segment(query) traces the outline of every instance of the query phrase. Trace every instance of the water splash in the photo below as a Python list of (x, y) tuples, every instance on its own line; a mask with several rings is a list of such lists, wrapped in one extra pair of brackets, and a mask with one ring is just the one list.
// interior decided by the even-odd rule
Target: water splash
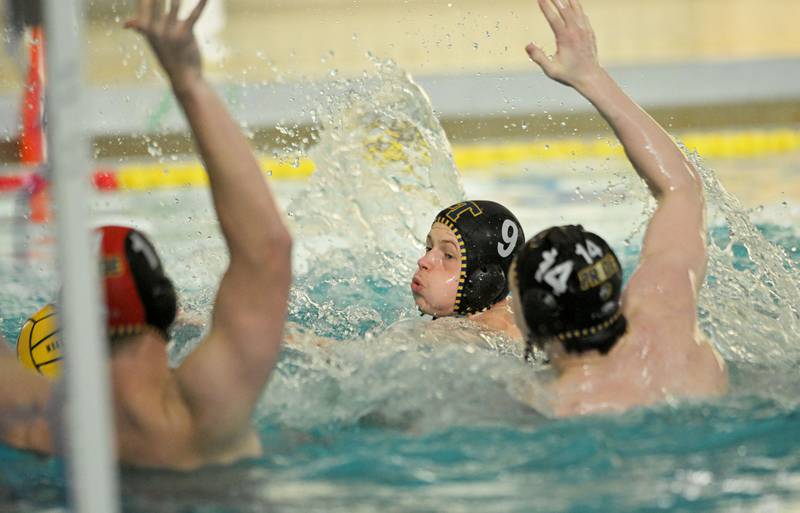
[(293, 321), (315, 328), (316, 333), (342, 338), (363, 335), (371, 330), (384, 327), (412, 309), (410, 295), (393, 293), (396, 287), (406, 287), (421, 250), (421, 244), (436, 212), (445, 206), (464, 199), (459, 175), (452, 161), (451, 148), (426, 95), (407, 74), (390, 61), (375, 61), (377, 74), (354, 80), (339, 80), (324, 85), (314, 115), (321, 125), (319, 143), (310, 151), (317, 168), (303, 194), (290, 203), (287, 211), (295, 237), (296, 278), (289, 312)]
[(800, 329), (800, 282), (798, 278), (798, 266), (781, 247), (768, 240), (757, 226), (753, 223), (737, 198), (726, 191), (713, 172), (704, 166), (698, 155), (694, 154), (689, 156), (700, 171), (705, 190), (708, 213), (709, 238), (708, 251), (709, 258), (706, 284), (701, 291), (699, 304), (701, 325), (728, 361), (767, 364), (795, 365), (800, 359), (800, 345), (797, 340)]
[[(389, 426), (419, 432), (438, 429), (448, 425), (493, 422), (516, 424), (516, 419), (533, 418), (512, 399), (520, 394), (519, 385), (533, 378), (511, 344), (486, 344), (474, 327), (450, 319), (433, 323), (404, 321), (402, 328), (368, 333), (367, 337), (319, 348), (309, 336), (291, 350), (282, 362), (259, 412), (263, 420), (303, 429), (327, 423)], [(700, 298), (701, 326), (729, 362), (736, 366), (757, 364), (754, 371), (763, 380), (762, 370), (797, 361), (798, 303), (800, 284), (792, 271), (798, 268), (781, 248), (767, 239), (735, 198), (724, 189), (715, 176), (695, 154), (690, 156), (702, 175), (708, 205), (710, 238), (708, 276)], [(638, 240), (625, 249), (626, 260), (637, 261), (642, 230), (637, 224), (628, 238)], [(649, 219), (655, 205), (648, 195), (631, 194), (631, 199), (642, 207), (642, 219)], [(733, 397), (753, 393), (752, 386), (737, 379)], [(785, 395), (772, 390), (766, 395), (783, 403)], [(469, 407), (461, 398), (480, 395)]]
[[(728, 362), (764, 365), (793, 365), (800, 360), (800, 346), (797, 335), (800, 331), (800, 280), (797, 272), (800, 267), (790, 253), (798, 238), (793, 229), (770, 224), (756, 224), (737, 198), (725, 189), (712, 169), (706, 166), (700, 156), (680, 146), (699, 171), (704, 187), (707, 209), (708, 245), (708, 263), (706, 280), (699, 297), (700, 326)], [(627, 182), (615, 174), (615, 180), (625, 184), (625, 198), (620, 198), (620, 203), (640, 208), (639, 222), (624, 239), (624, 248), (620, 255), (626, 276), (630, 276), (638, 263), (644, 231), (657, 205), (641, 181)], [(598, 195), (604, 206), (616, 204), (606, 199), (618, 193), (612, 183)]]
[(256, 414), (260, 422), (298, 429), (330, 425), (355, 425), (423, 432), (459, 425), (488, 424), (525, 424), (531, 422), (531, 412), (507, 392), (508, 387), (518, 384), (530, 370), (523, 361), (521, 345), (496, 332), (484, 331), (465, 319), (444, 318), (434, 322), (410, 319), (396, 323), (376, 336), (348, 341), (324, 342), (306, 333), (293, 331), (290, 336), (293, 341), (286, 349)]

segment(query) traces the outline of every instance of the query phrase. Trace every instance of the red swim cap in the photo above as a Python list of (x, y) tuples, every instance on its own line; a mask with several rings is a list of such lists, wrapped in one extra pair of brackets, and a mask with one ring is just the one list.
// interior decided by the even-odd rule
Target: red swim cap
[(175, 290), (171, 282), (164, 272), (161, 262), (154, 247), (142, 233), (129, 227), (117, 226), (103, 226), (97, 230), (101, 237), (100, 244), (101, 268), (104, 286), (108, 333), (111, 338), (141, 333), (148, 325), (158, 329), (164, 337), (168, 338), (167, 330), (174, 320), (177, 309), (177, 300)]

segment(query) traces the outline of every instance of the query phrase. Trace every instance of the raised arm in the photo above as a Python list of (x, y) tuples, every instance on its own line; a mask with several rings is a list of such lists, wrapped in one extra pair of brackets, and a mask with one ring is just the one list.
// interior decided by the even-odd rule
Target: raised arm
[(139, 0), (138, 17), (126, 24), (146, 37), (164, 69), (191, 128), (209, 177), (213, 201), (230, 255), (229, 266), (220, 284), (214, 308), (211, 328), (207, 337), (176, 371), (180, 387), (198, 426), (211, 436), (228, 437), (249, 428), (249, 417), (277, 359), (287, 310), (287, 300), (291, 277), (291, 239), (263, 175), (247, 141), (220, 99), (203, 76), (199, 50), (192, 30), (208, 0), (202, 0), (185, 21), (178, 18), (179, 1)]
[(46, 413), (46, 408), (51, 396), (51, 384), (44, 376), (38, 375), (23, 367), (9, 348), (6, 341), (0, 336), (0, 441), (20, 449), (49, 453), (53, 452), (52, 434)]
[(648, 225), (641, 253), (640, 265), (629, 284), (626, 296), (660, 290), (681, 306), (690, 300), (694, 309), (695, 295), (704, 280), (706, 261), (704, 206), (702, 183), (697, 171), (661, 126), (630, 98), (623, 91), (598, 62), (594, 32), (578, 0), (538, 0), (539, 5), (555, 34), (558, 52), (550, 58), (532, 42), (526, 48), (528, 54), (550, 78), (572, 87), (590, 101), (607, 121), (621, 142), (630, 161), (637, 172), (644, 180), (658, 203), (657, 209)]

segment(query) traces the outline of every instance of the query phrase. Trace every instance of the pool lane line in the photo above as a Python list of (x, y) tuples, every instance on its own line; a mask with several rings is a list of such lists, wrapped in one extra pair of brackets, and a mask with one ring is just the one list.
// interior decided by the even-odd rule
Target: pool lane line
[[(541, 140), (531, 143), (493, 143), (452, 146), (455, 166), (466, 175), (479, 175), (497, 172), (499, 166), (511, 166), (503, 172), (520, 174), (524, 169), (513, 165), (539, 161), (562, 161), (574, 159), (609, 158), (623, 155), (622, 147), (615, 141), (603, 138), (594, 140), (562, 139)], [(786, 153), (800, 150), (800, 129), (775, 129), (767, 130), (697, 132), (682, 133), (679, 139), (689, 150), (696, 151), (704, 158), (748, 158)], [(93, 174), (93, 183), (98, 190), (149, 190), (162, 188), (203, 187), (208, 185), (207, 176), (200, 162), (161, 162), (154, 164), (135, 164), (98, 168)], [(259, 163), (265, 175), (275, 180), (299, 180), (308, 178), (315, 169), (313, 161), (304, 157), (292, 163), (263, 157)], [(30, 171), (0, 176), (0, 192), (18, 190), (27, 184)]]
[[(594, 141), (577, 139), (559, 139), (519, 144), (512, 143), (463, 146), (454, 146), (453, 151), (455, 163), (458, 168), (469, 173), (484, 170), (492, 172), (491, 168), (496, 166), (545, 160), (563, 160), (622, 156), (624, 153), (621, 145), (615, 141), (603, 138)], [(697, 151), (703, 158), (745, 158), (786, 153), (800, 150), (800, 130), (784, 129), (780, 130), (759, 130), (720, 132), (686, 132), (676, 139), (692, 151)]]

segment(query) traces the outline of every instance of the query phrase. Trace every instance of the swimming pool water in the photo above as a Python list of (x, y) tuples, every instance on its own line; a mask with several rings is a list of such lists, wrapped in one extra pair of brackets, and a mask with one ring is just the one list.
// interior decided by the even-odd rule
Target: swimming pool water
[[(286, 348), (253, 418), (266, 449), (263, 457), (225, 468), (213, 468), (187, 474), (124, 469), (123, 506), (127, 512), (338, 512), (381, 511), (414, 512), (501, 512), (800, 511), (800, 373), (798, 268), (800, 240), (798, 203), (774, 195), (762, 208), (746, 211), (706, 173), (712, 250), (708, 284), (701, 300), (702, 325), (731, 366), (731, 393), (709, 402), (667, 404), (618, 415), (554, 421), (543, 417), (518, 400), (521, 387), (547, 370), (523, 363), (518, 347), (459, 321), (421, 319), (413, 307), (407, 284), (421, 250), (420, 236), (438, 208), (464, 196), (500, 200), (518, 215), (528, 236), (553, 223), (578, 222), (610, 238), (628, 275), (636, 262), (644, 217), (653, 205), (624, 162), (528, 163), (516, 174), (467, 178), (462, 184), (444, 155), (446, 142), (415, 91), (403, 83), (400, 89), (390, 87), (377, 110), (355, 102), (321, 142), (315, 160), (324, 164), (311, 183), (278, 182), (274, 186), (297, 240), (290, 318), (297, 342)], [(206, 190), (175, 190), (95, 195), (92, 208), (97, 221), (135, 224), (152, 235), (180, 292), (182, 311), (170, 350), (172, 363), (178, 363), (200, 338), (226, 258)], [(2, 197), (0, 207), (6, 221), (0, 231), (0, 330), (12, 341), (25, 317), (57, 293), (51, 227), (33, 225), (15, 218), (13, 198)], [(67, 493), (62, 461), (19, 452), (0, 444), (0, 512), (64, 510)], [(396, 160), (357, 151), (367, 142), (380, 149), (394, 147), (384, 127), (393, 126), (408, 153)], [(781, 161), (778, 171), (800, 181), (800, 159)], [(314, 344), (314, 334), (337, 338), (337, 342), (323, 347)]]
[[(324, 265), (330, 283), (306, 287), (305, 279), (318, 279), (312, 264), (310, 274), (298, 274), (299, 285), (318, 305), (330, 301), (333, 309), (371, 302), (375, 312), (345, 326), (301, 305), (293, 304), (293, 320), (306, 328), (356, 340), (346, 341), (327, 354), (307, 346), (287, 348), (255, 419), (267, 450), (265, 457), (227, 469), (210, 469), (187, 476), (168, 472), (124, 471), (124, 510), (140, 512), (359, 511), (781, 511), (800, 498), (800, 451), (795, 440), (800, 420), (800, 376), (795, 372), (776, 373), (775, 366), (746, 363), (732, 364), (732, 394), (712, 403), (666, 405), (618, 416), (555, 421), (545, 419), (514, 400), (512, 381), (530, 370), (515, 355), (470, 345), (415, 341), (427, 320), (416, 320), (405, 286), (378, 282), (375, 276), (351, 270), (344, 282), (352, 291), (343, 295), (339, 276)], [(202, 315), (208, 311), (216, 277), (224, 266), (221, 243), (214, 227), (204, 190), (124, 195), (96, 198), (104, 217), (143, 222), (162, 213), (177, 222), (147, 225), (165, 254), (166, 265), (180, 286), (183, 308)], [(53, 245), (46, 228), (28, 227), (27, 260), (3, 254), (3, 335), (13, 338), (24, 316), (53, 293), (49, 263)], [(43, 459), (0, 447), (0, 503), (3, 511), (38, 511), (65, 506), (66, 488), (59, 459)], [(466, 191), (480, 190), (512, 205), (528, 230), (534, 230), (541, 206), (530, 209), (515, 199), (537, 197), (537, 177), (526, 183), (522, 178), (506, 182), (466, 181)], [(793, 226), (775, 222), (759, 224), (759, 229), (797, 262), (800, 238)], [(407, 333), (381, 337), (380, 332), (400, 316), (419, 326)], [(189, 347), (200, 331), (187, 325), (176, 336)], [(302, 189), (301, 183), (277, 187), (283, 200)], [(626, 272), (630, 270), (637, 247), (624, 247)], [(610, 215), (596, 222), (610, 226), (622, 221)], [(561, 215), (580, 215), (562, 204)], [(177, 200), (181, 206), (177, 215), (171, 204)], [(180, 342), (172, 351), (182, 353)]]

